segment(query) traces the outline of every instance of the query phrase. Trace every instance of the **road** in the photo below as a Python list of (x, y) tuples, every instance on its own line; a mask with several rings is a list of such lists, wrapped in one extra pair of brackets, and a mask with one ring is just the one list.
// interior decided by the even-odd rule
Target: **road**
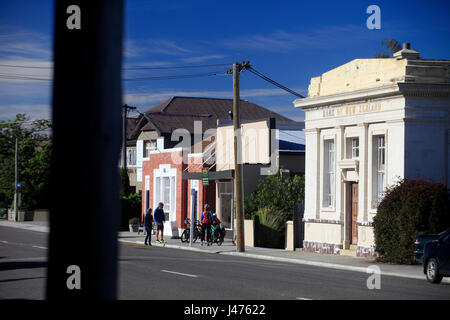
[[(381, 276), (381, 289), (369, 290), (366, 285), (369, 274), (364, 273), (271, 261), (158, 247), (147, 247), (136, 245), (121, 244), (120, 248), (119, 269), (119, 299), (145, 299), (158, 300), (162, 299), (201, 300), (286, 300), (353, 299), (450, 299), (450, 284), (432, 285), (425, 281), (398, 277)], [(0, 227), (0, 299), (18, 298), (23, 299), (45, 299), (47, 240), (47, 234), (33, 231)]]

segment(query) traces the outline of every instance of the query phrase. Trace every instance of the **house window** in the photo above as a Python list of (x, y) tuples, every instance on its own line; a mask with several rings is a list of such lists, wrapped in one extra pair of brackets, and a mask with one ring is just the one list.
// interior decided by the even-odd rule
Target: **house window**
[(170, 220), (173, 221), (176, 219), (176, 179), (175, 174), (170, 173), (156, 173), (155, 179), (154, 202), (155, 209), (161, 201), (164, 205), (164, 211), (169, 214)]
[(351, 152), (352, 158), (359, 158), (359, 138), (352, 138), (351, 140), (352, 154)]
[(335, 178), (335, 159), (334, 140), (325, 140), (324, 143), (324, 200), (323, 202), (324, 206), (332, 207), (334, 202)]
[(144, 151), (143, 149), (144, 158), (148, 158), (150, 156), (150, 152), (156, 150), (156, 141), (154, 140), (148, 140), (144, 141), (143, 147)]
[(136, 149), (128, 149), (127, 152), (127, 165), (132, 165), (130, 166), (136, 165)]
[(385, 138), (385, 135), (375, 136), (373, 138), (372, 159), (373, 163), (372, 168), (372, 180), (372, 208), (376, 208), (383, 198), (385, 193), (385, 188), (386, 184), (385, 177), (386, 164), (385, 143)]

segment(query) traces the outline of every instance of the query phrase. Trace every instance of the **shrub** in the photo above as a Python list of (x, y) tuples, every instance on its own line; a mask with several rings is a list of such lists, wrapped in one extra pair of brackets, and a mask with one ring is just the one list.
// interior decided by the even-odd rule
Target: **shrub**
[(296, 202), (304, 202), (304, 176), (282, 177), (279, 175), (271, 175), (263, 178), (259, 181), (256, 191), (251, 194), (245, 201), (244, 208), (246, 219), (253, 219), (258, 210), (265, 208), (270, 208), (282, 212), (288, 220), (292, 218), (292, 210)]
[(258, 245), (262, 247), (279, 248), (284, 248), (285, 228), (287, 219), (285, 214), (279, 210), (275, 210), (269, 207), (265, 207), (257, 211), (255, 215), (256, 238)]
[(373, 221), (376, 250), (379, 255), (379, 260), (385, 262), (408, 264), (414, 263), (413, 255), (414, 247), (414, 239), (420, 231), (429, 231), (435, 233), (440, 232), (450, 227), (450, 209), (449, 194), (446, 186), (440, 183), (431, 183), (421, 179), (411, 180), (406, 179), (400, 181), (395, 185), (387, 189), (385, 196), (379, 205)]
[(141, 196), (136, 193), (132, 193), (126, 196), (122, 195), (120, 200), (121, 202), (121, 224), (120, 226), (121, 230), (128, 230), (128, 223), (131, 218), (137, 218), (140, 222), (141, 210)]

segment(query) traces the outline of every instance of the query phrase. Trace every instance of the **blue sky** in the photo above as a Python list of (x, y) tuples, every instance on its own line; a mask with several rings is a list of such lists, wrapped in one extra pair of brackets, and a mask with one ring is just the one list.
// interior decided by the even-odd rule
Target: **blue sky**
[[(381, 39), (394, 38), (401, 42), (410, 42), (412, 47), (419, 49), (423, 58), (450, 59), (450, 24), (448, 20), (450, 1), (307, 1), (235, 1), (231, 0), (223, 1), (159, 1), (129, 0), (125, 3), (125, 32), (124, 67), (162, 67), (207, 65), (249, 61), (255, 69), (282, 84), (306, 96), (310, 79), (356, 58), (372, 58), (380, 48)], [(20, 0), (10, 1), (0, 0), (0, 64), (52, 67), (53, 1)], [(153, 81), (123, 81), (123, 101), (144, 110), (174, 95), (232, 98), (232, 79), (230, 74), (203, 78)], [(0, 78), (0, 120), (13, 119), (18, 111), (27, 113), (33, 118), (50, 118), (51, 92), (51, 82), (4, 79)], [(296, 120), (303, 120), (303, 112), (293, 107), (294, 96), (277, 88), (248, 72), (242, 72), (241, 77), (241, 98), (249, 100)], [(190, 69), (124, 71), (124, 78), (146, 77), (225, 71), (228, 67), (221, 66)], [(30, 69), (0, 67), (0, 74), (18, 74), (44, 78), (52, 76), (50, 69)], [(367, 7), (374, 4), (381, 8), (381, 30), (370, 30), (366, 27)]]

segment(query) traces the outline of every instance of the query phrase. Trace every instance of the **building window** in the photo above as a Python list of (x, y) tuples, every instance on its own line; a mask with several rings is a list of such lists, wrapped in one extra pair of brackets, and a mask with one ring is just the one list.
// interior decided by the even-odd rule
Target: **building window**
[(136, 165), (136, 149), (128, 149), (127, 152), (127, 165), (132, 166)]
[(372, 184), (372, 207), (376, 208), (383, 198), (385, 194), (386, 181), (385, 179), (386, 169), (385, 138), (384, 134), (379, 136), (374, 136), (373, 138), (372, 159), (373, 163), (372, 168), (373, 173), (372, 176), (373, 181)]
[(324, 143), (324, 176), (324, 206), (332, 207), (334, 202), (335, 180), (335, 159), (334, 140), (325, 140)]
[(359, 158), (359, 138), (352, 138), (351, 141), (351, 145), (352, 149), (351, 156), (353, 158)]
[(233, 223), (232, 219), (233, 215), (233, 182), (218, 182), (219, 200), (219, 206), (218, 210), (220, 215), (219, 217), (221, 220), (224, 227), (228, 229), (233, 229)]
[(176, 205), (176, 179), (175, 175), (165, 175), (161, 176), (155, 176), (154, 205), (155, 209), (161, 201), (164, 205), (164, 211), (169, 214), (170, 220), (172, 221), (176, 219), (175, 215)]
[(154, 140), (148, 140), (144, 141), (143, 147), (144, 151), (143, 149), (144, 158), (148, 158), (150, 156), (150, 152), (156, 150), (156, 141)]
[(352, 159), (359, 158), (359, 138), (357, 137), (351, 137), (346, 139), (346, 159)]

